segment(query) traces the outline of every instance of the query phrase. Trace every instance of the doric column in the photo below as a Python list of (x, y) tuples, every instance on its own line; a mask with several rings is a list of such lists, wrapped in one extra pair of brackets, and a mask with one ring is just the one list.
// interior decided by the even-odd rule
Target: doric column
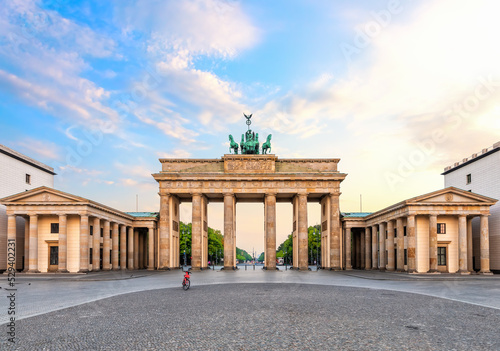
[(16, 266), (17, 256), (18, 250), (16, 246), (16, 237), (17, 233), (16, 222), (16, 215), (10, 214), (8, 215), (7, 228), (7, 268), (11, 267), (15, 271), (17, 267)]
[(416, 272), (416, 252), (415, 219), (415, 215), (411, 215), (407, 217), (407, 238), (408, 248), (407, 252), (408, 256), (408, 273), (412, 273)]
[(345, 269), (348, 270), (352, 270), (351, 254), (352, 254), (351, 246), (352, 237), (351, 228), (346, 226), (345, 231), (345, 253), (346, 265)]
[(468, 218), (467, 223), (467, 268), (469, 272), (473, 272), (474, 271), (473, 262), (473, 249), (472, 228), (472, 218)]
[(235, 197), (233, 193), (225, 193), (224, 196), (224, 270), (234, 269), (236, 265), (234, 260), (236, 259), (234, 250), (235, 242)]
[(134, 269), (139, 269), (139, 253), (140, 249), (139, 238), (139, 234), (136, 228), (133, 232), (134, 238), (133, 254), (134, 260), (134, 266), (133, 264)]
[(468, 274), (470, 273), (467, 268), (467, 219), (465, 215), (459, 215), (458, 220), (458, 226), (459, 248), (459, 273), (464, 274)]
[(366, 265), (365, 257), (366, 259), (366, 244), (365, 237), (364, 233), (360, 232), (359, 234), (360, 248), (360, 253), (359, 251), (360, 259), (360, 269), (364, 269), (366, 268), (365, 263)]
[(375, 226), (371, 226), (372, 244), (372, 269), (378, 269), (378, 249), (377, 230), (377, 226), (373, 225)]
[(64, 213), (59, 216), (59, 223), (58, 246), (58, 272), (63, 273), (68, 273), (67, 266), (67, 217)]
[(192, 267), (194, 270), (198, 270), (202, 268), (202, 246), (203, 234), (202, 211), (202, 193), (192, 193), (192, 243), (191, 245)]
[(154, 270), (154, 228), (150, 227), (148, 229), (148, 270)]
[[(89, 239), (89, 219), (88, 215), (80, 215), (80, 267), (79, 272), (84, 273), (88, 272), (89, 268), (89, 245), (88, 247)], [(31, 229), (30, 231), (30, 237), (31, 235)], [(31, 223), (31, 217), (30, 220)], [(31, 247), (31, 242), (30, 245)]]
[[(341, 228), (340, 221), (339, 198), (339, 194), (333, 193), (329, 195), (330, 199), (330, 236), (331, 240), (330, 245), (330, 263), (333, 270), (341, 270)], [(307, 195), (304, 195), (305, 201), (305, 209), (306, 223), (307, 221)], [(306, 228), (306, 243), (307, 241), (307, 226)], [(299, 201), (301, 196), (299, 195)], [(300, 205), (299, 210), (300, 212)], [(306, 257), (307, 260), (307, 254)]]
[(276, 269), (276, 194), (272, 193), (265, 194), (265, 244), (266, 258), (265, 267), (272, 270)]
[(114, 270), (118, 270), (119, 268), (119, 224), (117, 223), (113, 223), (112, 236), (112, 269)]
[(387, 223), (387, 231), (388, 235), (387, 244), (387, 270), (390, 271), (394, 271), (395, 269), (394, 245), (394, 222), (390, 219)]
[(378, 268), (382, 271), (386, 271), (386, 262), (385, 257), (386, 259), (386, 249), (385, 245), (386, 241), (386, 230), (385, 223), (380, 223), (379, 226), (379, 246), (380, 250), (379, 255), (380, 267)]
[(372, 267), (372, 263), (371, 258), (372, 258), (371, 251), (372, 242), (371, 241), (371, 232), (370, 227), (365, 227), (365, 269), (370, 271)]
[(168, 269), (170, 266), (170, 227), (171, 223), (170, 212), (170, 201), (171, 195), (168, 193), (164, 193), (160, 191), (160, 210), (159, 233), (159, 269)]
[(490, 270), (490, 266), (489, 243), (489, 234), (488, 215), (481, 215), (480, 220), (480, 257), (481, 265), (480, 274), (492, 274)]
[(437, 257), (437, 215), (431, 214), (429, 217), (429, 269), (428, 273), (434, 273), (438, 272)]
[[(29, 249), (28, 272), (30, 273), (39, 273), (38, 264), (38, 215), (29, 215)], [(15, 225), (15, 216), (14, 218), (14, 227)]]
[(127, 268), (132, 271), (134, 268), (134, 228), (129, 226), (128, 231), (128, 243), (127, 258), (128, 264)]
[(397, 218), (396, 222), (397, 238), (397, 271), (399, 272), (403, 272), (404, 270), (404, 234), (403, 219), (401, 218)]
[(124, 225), (120, 225), (120, 269), (124, 271), (127, 267), (127, 227)]
[[(301, 192), (298, 196), (298, 258), (299, 270), (306, 270), (309, 268), (308, 263), (308, 225), (307, 202), (307, 194)], [(338, 241), (339, 237), (338, 232), (337, 235), (332, 237), (332, 241)], [(334, 260), (334, 267), (339, 267), (339, 263)], [(334, 216), (332, 212), (332, 221)], [(333, 221), (331, 226), (334, 226)], [(335, 253), (333, 257), (336, 257)], [(339, 262), (340, 257), (338, 257)], [(332, 231), (332, 235), (334, 234)]]
[(111, 247), (110, 238), (110, 221), (104, 219), (103, 232), (103, 270), (109, 270), (111, 269), (110, 256), (110, 245)]
[(99, 271), (100, 269), (100, 231), (101, 233), (100, 224), (100, 218), (95, 217), (93, 221), (93, 236), (92, 251), (93, 255), (92, 264), (92, 271)]

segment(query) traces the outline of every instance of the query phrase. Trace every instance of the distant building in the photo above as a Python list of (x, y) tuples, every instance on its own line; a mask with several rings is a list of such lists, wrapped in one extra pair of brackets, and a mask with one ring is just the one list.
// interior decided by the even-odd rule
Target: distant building
[[(42, 186), (53, 188), (54, 184), (54, 169), (42, 163), (0, 144), (0, 198), (36, 188)], [(7, 231), (7, 222), (6, 207), (0, 204), (0, 270), (6, 269)], [(16, 217), (17, 233), (17, 245), (24, 245), (24, 238), (25, 220), (21, 217)], [(22, 268), (24, 259), (22, 255), (17, 255), (17, 266)]]
[[(500, 200), (500, 142), (498, 142), (491, 147), (486, 148), (444, 169), (445, 188), (451, 186)], [(500, 271), (500, 203), (491, 207), (489, 220), (490, 236), (490, 261), (491, 269), (498, 272)], [(477, 267), (479, 262), (476, 258), (480, 256), (479, 246), (480, 234), (479, 230), (480, 226), (478, 219), (473, 219), (472, 224), (474, 247), (474, 266)]]

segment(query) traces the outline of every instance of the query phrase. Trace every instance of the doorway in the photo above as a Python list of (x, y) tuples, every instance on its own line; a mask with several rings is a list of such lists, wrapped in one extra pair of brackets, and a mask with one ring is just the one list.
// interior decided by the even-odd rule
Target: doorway
[(53, 272), (57, 271), (58, 267), (58, 246), (56, 245), (49, 245), (49, 261), (48, 270), (49, 272)]

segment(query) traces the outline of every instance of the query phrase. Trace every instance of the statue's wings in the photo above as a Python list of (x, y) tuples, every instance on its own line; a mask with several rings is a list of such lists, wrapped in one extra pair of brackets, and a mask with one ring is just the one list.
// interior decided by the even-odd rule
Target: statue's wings
[(247, 115), (244, 113), (245, 118), (248, 120), (250, 120), (253, 114)]

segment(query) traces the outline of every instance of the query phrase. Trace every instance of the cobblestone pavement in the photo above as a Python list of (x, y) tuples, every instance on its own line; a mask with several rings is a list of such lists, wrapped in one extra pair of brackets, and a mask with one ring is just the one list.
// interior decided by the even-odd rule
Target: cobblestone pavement
[[(499, 310), (429, 296), (374, 289), (304, 284), (254, 284), (193, 285), (189, 291), (183, 291), (180, 287), (145, 291), (113, 297), (21, 320), (17, 324), (18, 341), (15, 347), (19, 350), (274, 350), (278, 349), (299, 350), (389, 350), (496, 350), (500, 349), (498, 330)], [(0, 343), (0, 349), (11, 349), (3, 339)]]

